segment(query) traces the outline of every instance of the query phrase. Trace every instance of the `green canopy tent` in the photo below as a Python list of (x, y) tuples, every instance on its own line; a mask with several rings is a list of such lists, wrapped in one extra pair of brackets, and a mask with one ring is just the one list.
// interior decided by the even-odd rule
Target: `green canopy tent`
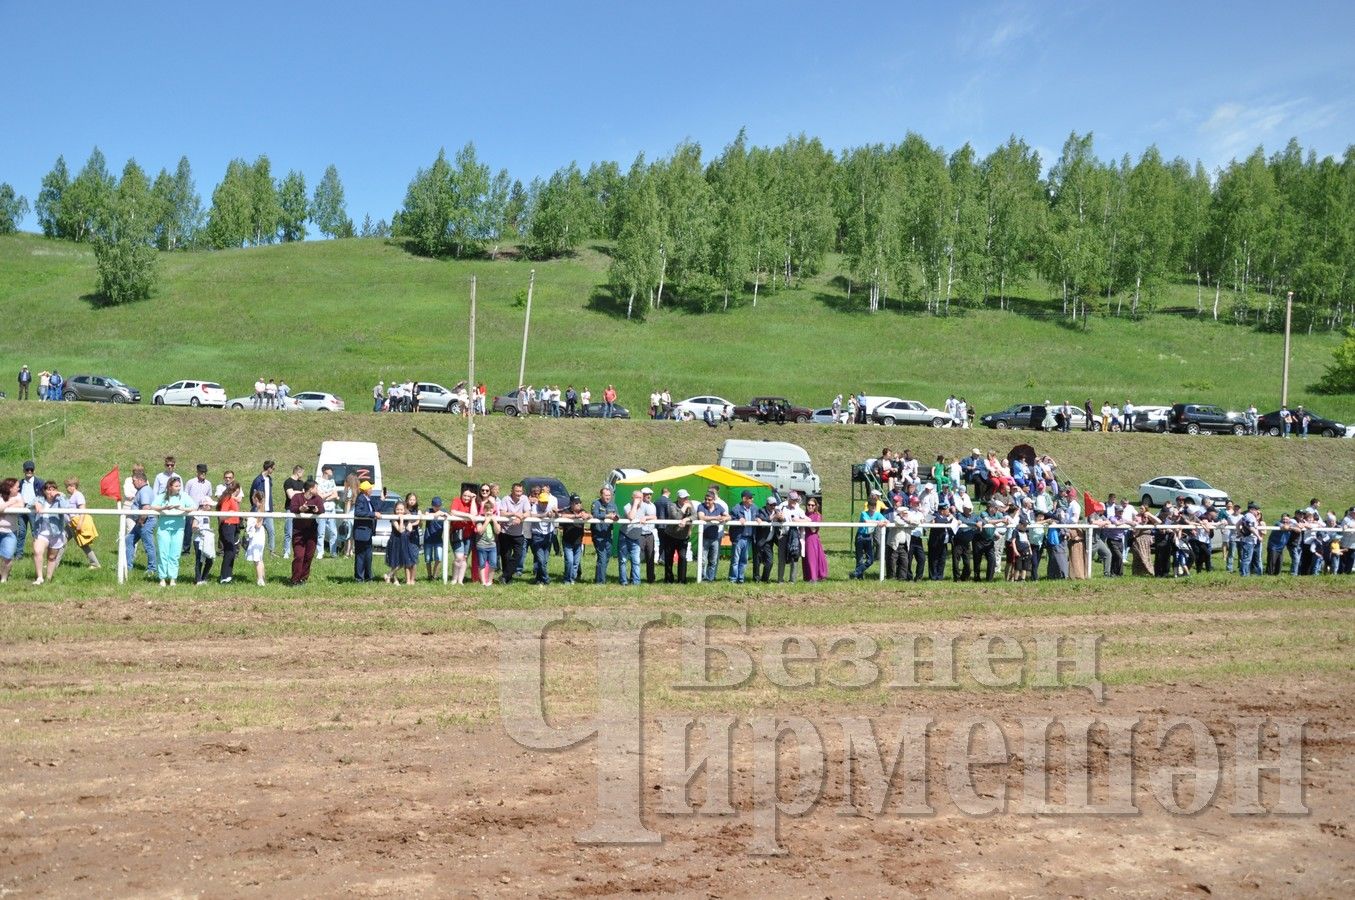
[[(776, 491), (771, 485), (720, 465), (697, 465), (673, 466), (648, 473), (640, 478), (622, 480), (614, 483), (615, 501), (622, 516), (635, 493), (647, 486), (652, 488), (656, 500), (665, 486), (670, 489), (672, 499), (676, 502), (679, 489), (685, 488), (690, 494), (693, 504), (699, 506), (710, 487), (714, 486), (722, 500), (731, 507), (740, 502), (742, 491), (746, 489), (753, 491), (755, 504), (761, 506), (767, 497)], [(699, 536), (699, 528), (693, 527), (692, 536)]]
[(678, 490), (685, 488), (690, 494), (694, 504), (700, 503), (711, 486), (715, 486), (722, 500), (731, 507), (739, 502), (743, 489), (752, 490), (756, 504), (761, 505), (775, 489), (769, 484), (722, 466), (710, 464), (700, 465), (672, 466), (648, 473), (642, 477), (619, 481), (614, 484), (615, 498), (620, 510), (630, 502), (633, 495), (644, 487), (653, 487), (656, 499), (665, 487), (670, 489), (672, 497), (675, 501)]

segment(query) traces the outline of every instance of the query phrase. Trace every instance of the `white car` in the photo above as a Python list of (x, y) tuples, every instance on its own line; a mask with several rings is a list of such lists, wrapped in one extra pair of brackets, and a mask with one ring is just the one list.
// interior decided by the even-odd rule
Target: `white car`
[(1140, 485), (1141, 502), (1156, 506), (1183, 496), (1200, 505), (1207, 507), (1224, 507), (1230, 499), (1225, 492), (1215, 489), (1203, 480), (1193, 476), (1163, 476), (1151, 480)]
[(289, 399), (295, 404), (295, 408), (306, 411), (344, 411), (344, 401), (332, 394), (324, 392), (307, 391), (292, 395)]
[(951, 427), (954, 421), (944, 411), (929, 407), (918, 401), (897, 399), (887, 401), (874, 407), (870, 414), (870, 421), (884, 425), (907, 424), (924, 425), (936, 428)]
[(709, 409), (718, 421), (725, 406), (729, 406), (731, 411), (736, 404), (717, 396), (708, 395), (689, 398), (674, 404), (674, 415), (683, 419), (698, 420), (704, 419), (706, 410)]
[(224, 408), (227, 403), (227, 395), (221, 385), (215, 382), (192, 380), (183, 380), (158, 388), (153, 395), (153, 405), (215, 406)]

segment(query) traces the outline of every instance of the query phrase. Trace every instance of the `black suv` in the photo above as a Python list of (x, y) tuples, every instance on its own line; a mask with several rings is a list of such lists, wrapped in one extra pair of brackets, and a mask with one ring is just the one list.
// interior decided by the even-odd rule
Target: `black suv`
[(1242, 414), (1225, 411), (1222, 407), (1207, 404), (1179, 403), (1173, 405), (1168, 414), (1167, 421), (1169, 430), (1176, 433), (1198, 434), (1204, 432), (1223, 434), (1246, 435), (1247, 429)]

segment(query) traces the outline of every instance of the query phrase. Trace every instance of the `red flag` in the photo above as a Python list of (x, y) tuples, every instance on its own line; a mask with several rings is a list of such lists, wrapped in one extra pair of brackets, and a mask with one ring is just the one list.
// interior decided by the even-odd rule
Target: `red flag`
[(108, 497), (116, 501), (121, 499), (120, 475), (118, 467), (116, 465), (111, 471), (101, 478), (99, 485), (99, 491), (101, 495)]
[(1095, 512), (1105, 512), (1105, 505), (1095, 500), (1089, 492), (1084, 491), (1084, 514), (1088, 515)]

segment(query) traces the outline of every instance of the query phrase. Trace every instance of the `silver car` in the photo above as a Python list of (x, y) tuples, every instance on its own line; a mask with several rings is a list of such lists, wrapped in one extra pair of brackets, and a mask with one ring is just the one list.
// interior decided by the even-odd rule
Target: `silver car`
[(429, 412), (442, 412), (458, 414), (462, 412), (464, 403), (468, 402), (468, 396), (464, 391), (464, 387), (459, 385), (459, 390), (450, 390), (439, 384), (433, 383), (419, 382), (415, 386), (419, 410)]
[(884, 425), (906, 424), (930, 426), (936, 428), (950, 427), (954, 422), (944, 411), (929, 407), (917, 401), (898, 399), (888, 401), (877, 405), (870, 414), (871, 421)]
[(140, 391), (125, 384), (113, 377), (92, 375), (77, 375), (65, 380), (62, 391), (62, 399), (68, 401), (83, 401), (125, 403), (140, 403), (142, 398)]
[(304, 391), (291, 396), (289, 399), (293, 401), (296, 409), (307, 411), (344, 411), (344, 403), (341, 399), (330, 393), (314, 391)]

